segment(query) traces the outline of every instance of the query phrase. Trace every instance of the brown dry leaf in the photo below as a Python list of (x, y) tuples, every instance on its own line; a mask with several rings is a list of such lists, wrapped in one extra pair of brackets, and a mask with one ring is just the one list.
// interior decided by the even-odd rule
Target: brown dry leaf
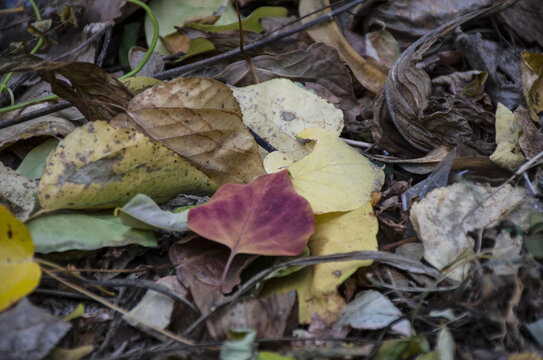
[(507, 24), (517, 36), (529, 43), (535, 42), (543, 49), (543, 23), (541, 20), (543, 17), (543, 9), (540, 0), (521, 0), (523, 1), (518, 1), (507, 10), (497, 16), (499, 20)]
[(540, 129), (536, 127), (534, 123), (531, 119), (529, 111), (525, 108), (521, 107), (515, 111), (515, 118), (518, 122), (522, 128), (522, 134), (519, 139), (519, 145), (527, 159), (530, 159), (534, 157), (538, 154), (543, 151), (543, 135)]
[(529, 52), (530, 51), (522, 51), (522, 59), (520, 63), (523, 90), (523, 94), (531, 114), (532, 119), (537, 122), (539, 120), (537, 114), (543, 110), (543, 103), (542, 99), (543, 95), (543, 55)]
[[(170, 247), (169, 253), (172, 263), (184, 262), (176, 267), (177, 278), (183, 285), (189, 289), (195, 304), (203, 314), (209, 313), (211, 309), (226, 299), (219, 290), (221, 283), (221, 275), (229, 255), (229, 249), (199, 237), (187, 243), (179, 242)], [(252, 328), (256, 330), (259, 337), (278, 337), (282, 336), (286, 326), (286, 322), (296, 298), (293, 292), (285, 294), (276, 294), (264, 299), (251, 300), (240, 302), (221, 311), (206, 321), (210, 335), (215, 339), (225, 339), (229, 330), (236, 327)], [(223, 290), (230, 291), (240, 282), (240, 272), (257, 257), (252, 255), (241, 254), (234, 258)]]
[(410, 46), (401, 56), (390, 71), (383, 93), (378, 95), (374, 104), (374, 127), (372, 131), (374, 138), (379, 146), (397, 153), (406, 153), (427, 152), (441, 145), (454, 145), (463, 143), (472, 147), (484, 154), (488, 154), (492, 149), (492, 143), (475, 138), (471, 124), (466, 120), (466, 115), (478, 115), (474, 125), (485, 127), (492, 123), (488, 117), (483, 115), (479, 116), (468, 100), (456, 97), (439, 98), (431, 99), (432, 91), (432, 85), (429, 75), (422, 69), (416, 66), (426, 52), (437, 40), (442, 38), (460, 25), (475, 18), (491, 14), (504, 8), (515, 0), (507, 0), (491, 7), (475, 11), (449, 22), (422, 37)]
[(1, 150), (19, 141), (39, 136), (65, 136), (75, 129), (75, 125), (66, 119), (50, 115), (41, 117), (5, 128), (0, 130), (0, 150)]
[(141, 110), (129, 111), (128, 115), (140, 126), (144, 129), (147, 134), (190, 162), (207, 175), (219, 186), (229, 182), (238, 183), (248, 183), (265, 173), (255, 140), (247, 129), (238, 115), (230, 112), (212, 109), (166, 108), (146, 108)]
[(147, 108), (158, 107), (174, 107), (179, 108), (184, 107), (194, 109), (213, 109), (231, 112), (241, 117), (242, 115), (238, 103), (232, 94), (232, 90), (222, 83), (212, 79), (204, 78), (190, 77), (188, 78), (177, 78), (157, 85), (135, 96), (130, 102), (128, 106), (131, 111)]
[[(51, 84), (52, 91), (62, 98), (70, 102), (79, 109), (88, 121), (100, 120), (108, 120), (118, 113), (127, 108), (128, 103), (133, 95), (121, 82), (98, 66), (90, 63), (75, 62), (71, 63), (54, 61), (45, 61), (30, 55), (22, 55), (0, 59), (0, 74), (12, 71), (37, 71), (43, 79)], [(70, 80), (70, 84), (56, 77), (56, 73)]]
[[(361, 85), (372, 92), (376, 93), (384, 86), (386, 79), (385, 75), (371, 65), (355, 51), (345, 39), (339, 27), (335, 21), (330, 22), (310, 28), (307, 31), (316, 42), (322, 42), (338, 49), (341, 58), (348, 64), (354, 75)], [(323, 8), (327, 8), (330, 4), (328, 0), (301, 0), (299, 7), (300, 18)], [(308, 22), (323, 14), (320, 11), (319, 13), (308, 17), (302, 21)]]

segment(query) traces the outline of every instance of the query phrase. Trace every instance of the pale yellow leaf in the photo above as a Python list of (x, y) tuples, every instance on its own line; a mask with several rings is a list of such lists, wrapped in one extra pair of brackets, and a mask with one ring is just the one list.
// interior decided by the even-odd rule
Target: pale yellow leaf
[(314, 148), (311, 154), (289, 166), (289, 170), (296, 191), (310, 202), (313, 212), (317, 214), (340, 211), (349, 211), (360, 207), (371, 200), (371, 193), (380, 190), (384, 182), (384, 172), (356, 150), (344, 142), (337, 135), (322, 129), (305, 129), (296, 137), (315, 141)]
[(289, 165), (293, 163), (293, 160), (287, 155), (279, 151), (275, 151), (268, 154), (264, 159), (263, 164), (265, 169), (268, 174), (274, 173), (288, 168)]
[(490, 160), (498, 164), (511, 170), (518, 168), (524, 162), (525, 158), (519, 144), (519, 139), (522, 134), (523, 130), (513, 113), (502, 104), (498, 103), (496, 114), (496, 139), (497, 147), (493, 154), (490, 156)]
[(165, 201), (180, 193), (211, 193), (216, 187), (207, 177), (179, 156), (162, 145), (152, 141), (144, 135), (129, 129), (116, 129), (102, 120), (88, 123), (69, 134), (48, 157), (43, 176), (38, 187), (38, 198), (42, 207), (47, 211), (64, 208), (109, 208), (122, 205), (138, 193), (144, 193), (158, 202)]
[(258, 84), (240, 88), (233, 87), (233, 93), (240, 105), (243, 115), (243, 122), (278, 150), (288, 155), (295, 161), (307, 155), (307, 149), (293, 137), (305, 128), (320, 128), (325, 129), (339, 136), (344, 126), (342, 111), (314, 93), (299, 86), (287, 79), (274, 79)]

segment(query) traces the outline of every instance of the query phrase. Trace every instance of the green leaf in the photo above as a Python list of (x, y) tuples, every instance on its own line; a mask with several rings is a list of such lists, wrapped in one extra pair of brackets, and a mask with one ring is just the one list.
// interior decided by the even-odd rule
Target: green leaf
[(137, 194), (126, 204), (121, 208), (117, 209), (118, 215), (121, 219), (124, 225), (139, 229), (149, 229), (153, 230), (158, 229), (169, 231), (187, 231), (188, 213), (188, 209), (179, 213), (173, 213), (161, 210), (159, 206), (149, 197), (143, 194)]
[(119, 218), (104, 212), (88, 214), (81, 212), (64, 212), (39, 217), (28, 222), (27, 226), (34, 240), (36, 252), (45, 253), (75, 250), (92, 250), (105, 247), (122, 246), (130, 244), (136, 244), (148, 247), (153, 247), (157, 246), (153, 232), (133, 229), (123, 224)]
[(275, 353), (266, 351), (261, 351), (263, 352), (258, 352), (257, 356), (257, 360), (294, 360), (294, 358), (289, 357), (285, 357)]
[(48, 155), (55, 149), (59, 142), (59, 140), (55, 138), (50, 138), (38, 146), (32, 149), (25, 157), (19, 166), (17, 170), (24, 176), (30, 179), (38, 179), (42, 176), (45, 166)]

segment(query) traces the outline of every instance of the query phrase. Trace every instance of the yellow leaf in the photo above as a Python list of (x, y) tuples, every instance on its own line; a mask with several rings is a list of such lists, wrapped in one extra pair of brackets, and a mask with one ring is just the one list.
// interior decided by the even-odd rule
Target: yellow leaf
[(0, 205), (0, 311), (2, 311), (18, 300), (30, 293), (38, 285), (41, 274), (41, 271), (38, 265), (32, 259), (34, 251), (34, 246), (28, 230), (23, 223), (18, 220), (4, 207)]
[(133, 76), (135, 77), (130, 77), (123, 79), (119, 80), (130, 90), (135, 93), (139, 93), (162, 82), (160, 80), (145, 76)]
[(290, 156), (283, 153), (279, 151), (273, 151), (267, 155), (264, 159), (263, 164), (266, 171), (269, 174), (281, 171), (288, 168), (289, 165), (293, 163), (293, 161)]
[[(308, 244), (311, 255), (324, 255), (357, 251), (377, 251), (378, 246), (376, 238), (378, 227), (377, 219), (373, 212), (371, 204), (368, 202), (358, 209), (344, 213), (331, 213), (315, 216), (316, 229)], [(369, 265), (373, 262), (369, 260), (359, 260), (355, 261), (335, 262), (324, 263), (315, 265), (315, 289), (319, 292), (326, 292), (335, 291), (338, 285), (342, 283), (360, 267)]]
[(520, 63), (523, 94), (529, 109), (533, 121), (537, 123), (540, 121), (537, 114), (543, 110), (543, 54), (532, 53), (526, 50), (522, 52), (522, 59)]
[(289, 166), (289, 171), (292, 177), (295, 190), (309, 201), (315, 214), (340, 211), (349, 211), (360, 207), (371, 199), (371, 191), (379, 191), (384, 183), (384, 172), (373, 164), (356, 150), (342, 141), (339, 137), (323, 129), (305, 129), (296, 136), (299, 138), (312, 140), (316, 142), (311, 154)]
[(165, 201), (182, 192), (211, 193), (216, 187), (207, 177), (179, 156), (160, 144), (151, 141), (146, 136), (131, 129), (116, 129), (102, 120), (88, 123), (69, 134), (48, 157), (44, 173), (38, 188), (38, 198), (42, 207), (48, 211), (63, 208), (110, 208), (122, 205), (138, 193), (144, 193), (158, 202)]
[(293, 137), (305, 128), (320, 128), (325, 129), (339, 136), (344, 126), (342, 111), (315, 94), (299, 86), (287, 79), (274, 79), (258, 84), (240, 88), (233, 88), (233, 94), (239, 103), (243, 114), (243, 122), (277, 149), (288, 155), (294, 160), (298, 160), (307, 155), (307, 150)]
[(502, 104), (498, 103), (496, 114), (496, 139), (497, 147), (493, 154), (490, 156), (490, 160), (513, 171), (524, 162), (525, 158), (522, 153), (519, 143), (519, 138), (522, 134), (523, 130), (518, 121), (512, 112)]
[[(310, 323), (312, 318), (316, 314), (329, 324), (335, 321), (345, 305), (345, 301), (337, 292), (337, 287), (342, 283), (360, 267), (369, 265), (373, 262), (369, 260), (357, 260), (355, 261), (322, 263), (311, 267), (305, 268), (289, 276), (278, 279), (274, 279), (267, 283), (264, 291), (267, 293), (276, 292), (280, 293), (294, 290), (298, 291), (299, 313), (299, 323)], [(316, 229), (308, 244), (312, 255), (327, 255), (355, 251), (377, 251), (376, 235), (378, 230), (378, 223), (369, 202), (358, 209), (344, 213), (333, 213), (315, 216)]]

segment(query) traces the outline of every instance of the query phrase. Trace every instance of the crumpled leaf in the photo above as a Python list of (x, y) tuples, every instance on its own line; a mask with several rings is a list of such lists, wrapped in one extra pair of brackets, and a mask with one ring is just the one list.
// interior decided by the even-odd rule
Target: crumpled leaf
[[(404, 315), (400, 311), (386, 296), (375, 290), (367, 290), (358, 294), (355, 299), (348, 303), (342, 312), (337, 322), (333, 327), (349, 326), (356, 329), (369, 330), (375, 330), (384, 328)], [(392, 331), (404, 336), (409, 336), (411, 332), (411, 327), (408, 320), (404, 319), (391, 326)]]
[(246, 183), (265, 173), (256, 142), (241, 120), (241, 110), (229, 87), (215, 80), (202, 78), (178, 78), (171, 81), (160, 84), (137, 95), (129, 105), (129, 114), (133, 121), (154, 139), (160, 141), (204, 172), (220, 185), (230, 182), (239, 183)]
[[(28, 71), (37, 70), (39, 75), (46, 81), (50, 83), (53, 92), (62, 98), (70, 102), (79, 109), (88, 121), (101, 120), (108, 120), (128, 106), (128, 101), (134, 96), (119, 80), (98, 66), (90, 63), (74, 62), (47, 61), (30, 55), (20, 55), (15, 57), (9, 57), (6, 62), (0, 63), (0, 73), (15, 71)], [(56, 73), (68, 79), (70, 84), (56, 77)]]
[(343, 115), (341, 111), (318, 96), (296, 85), (288, 79), (275, 79), (269, 81), (241, 88), (233, 88), (233, 94), (238, 101), (242, 110), (244, 123), (280, 151), (288, 155), (296, 161), (308, 153), (303, 146), (293, 137), (306, 128), (320, 128), (325, 129), (339, 136), (343, 128)]
[[(443, 269), (459, 258), (473, 253), (474, 240), (467, 234), (471, 231), (487, 227), (500, 220), (524, 201), (524, 194), (522, 190), (508, 185), (502, 188), (495, 194), (496, 188), (485, 187), (481, 185), (456, 183), (446, 187), (435, 189), (419, 202), (413, 205), (410, 212), (411, 220), (416, 231), (424, 246), (424, 259), (439, 269)], [(469, 270), (469, 263), (452, 269), (447, 275), (454, 280), (463, 280)]]
[(19, 220), (26, 221), (35, 207), (35, 197), (37, 190), (37, 183), (23, 176), (19, 171), (11, 169), (0, 162), (0, 203), (7, 207)]
[(29, 293), (38, 285), (41, 275), (41, 271), (39, 265), (33, 261), (34, 245), (29, 232), (25, 225), (13, 216), (4, 206), (0, 205), (0, 312), (4, 310)]
[(28, 138), (40, 136), (65, 136), (74, 130), (76, 127), (68, 120), (53, 116), (45, 116), (34, 119), (5, 128), (0, 131), (0, 150), (4, 149), (20, 140), (28, 139)]
[(506, 168), (513, 170), (522, 165), (525, 159), (519, 145), (519, 139), (523, 131), (514, 114), (502, 104), (498, 103), (496, 114), (496, 139), (497, 147), (493, 154), (489, 157), (492, 161)]
[(172, 213), (161, 209), (151, 198), (144, 194), (138, 194), (121, 208), (116, 209), (116, 213), (121, 219), (124, 225), (139, 229), (145, 229), (173, 231), (182, 232), (187, 231), (188, 213), (188, 209), (179, 213)]
[(384, 182), (384, 172), (373, 164), (356, 150), (344, 142), (331, 132), (321, 129), (307, 129), (297, 134), (298, 138), (314, 141), (314, 149), (310, 155), (290, 165), (288, 169), (296, 192), (308, 200), (314, 213), (319, 214), (338, 211), (348, 211), (358, 208), (370, 200), (371, 192), (380, 190)]
[(99, 213), (66, 212), (57, 214), (43, 215), (31, 220), (27, 224), (28, 228), (33, 237), (36, 251), (40, 253), (60, 252), (72, 250), (93, 250), (106, 247), (123, 246), (130, 244), (136, 244), (148, 247), (156, 247), (156, 240), (152, 231), (139, 230), (123, 225), (120, 219), (109, 214)]
[(8, 360), (18, 360), (43, 359), (60, 340), (72, 326), (68, 323), (63, 321), (55, 317), (48, 312), (31, 304), (28, 300), (23, 299), (14, 307), (0, 314), (0, 358)]
[(223, 274), (223, 282), (233, 258), (240, 253), (262, 255), (296, 255), (303, 251), (309, 237), (314, 231), (314, 220), (309, 203), (295, 192), (286, 170), (275, 174), (263, 175), (250, 184), (245, 185), (229, 184), (223, 186), (216, 192), (208, 203), (189, 210), (188, 221), (188, 228), (206, 238), (225, 245), (232, 249)]
[(96, 208), (110, 208), (124, 204), (137, 193), (145, 193), (159, 202), (167, 200), (181, 192), (210, 193), (215, 187), (206, 176), (180, 157), (163, 146), (152, 142), (144, 135), (129, 129), (117, 129), (102, 121), (88, 123), (69, 134), (49, 156), (45, 170), (38, 187), (38, 196), (41, 206), (48, 211), (63, 208)]
[(462, 24), (475, 18), (491, 14), (504, 8), (514, 0), (508, 0), (487, 8), (474, 11), (453, 20), (426, 34), (404, 51), (389, 73), (385, 87), (382, 93), (378, 94), (374, 104), (374, 126), (371, 132), (377, 144), (381, 147), (397, 153), (406, 153), (427, 152), (441, 145), (454, 145), (464, 143), (476, 149), (484, 154), (489, 153), (492, 147), (492, 143), (474, 137), (474, 133), (466, 117), (464, 106), (458, 109), (450, 106), (454, 104), (454, 97), (443, 103), (443, 98), (431, 103), (432, 86), (430, 78), (424, 70), (416, 66), (417, 62), (421, 60), (425, 52), (438, 40)]
[[(356, 261), (334, 262), (326, 262), (302, 269), (289, 276), (270, 280), (265, 286), (266, 293), (273, 292), (283, 292), (294, 290), (298, 291), (299, 315), (299, 322), (305, 324), (310, 323), (315, 313), (328, 324), (334, 323), (345, 305), (345, 301), (337, 292), (337, 287), (356, 271), (359, 267), (371, 265), (372, 260), (358, 260)], [(315, 232), (308, 243), (312, 255), (327, 255), (355, 251), (377, 251), (376, 235), (378, 230), (378, 223), (371, 206), (368, 201), (364, 206), (349, 212), (339, 212), (319, 215), (315, 217), (316, 227)]]
[[(309, 28), (307, 31), (312, 38), (317, 42), (322, 42), (339, 50), (340, 56), (349, 66), (354, 75), (361, 85), (376, 94), (385, 83), (386, 79), (385, 75), (371, 65), (355, 51), (345, 39), (339, 27), (335, 21), (331, 21), (326, 23)], [(301, 0), (299, 7), (300, 17), (309, 16), (303, 19), (303, 22), (308, 22), (323, 14), (323, 11), (317, 14), (309, 15), (318, 10), (324, 9), (330, 6), (329, 0)], [(327, 12), (331, 12), (328, 8)]]

